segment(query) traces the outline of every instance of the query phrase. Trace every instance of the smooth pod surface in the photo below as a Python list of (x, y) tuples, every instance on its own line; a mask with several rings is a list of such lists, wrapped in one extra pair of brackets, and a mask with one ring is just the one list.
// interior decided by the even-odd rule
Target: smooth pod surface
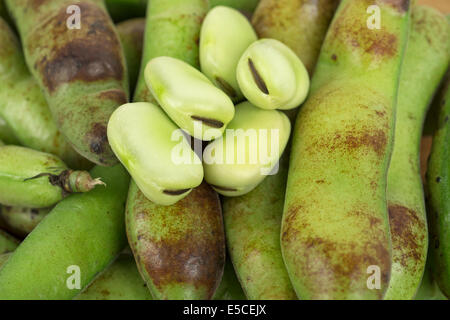
[(393, 144), (396, 100), (399, 77), (409, 26), (409, 0), (392, 1), (382, 0), (377, 1), (383, 21), (381, 29), (372, 30), (367, 27), (366, 9), (374, 2), (367, 0), (343, 0), (340, 4), (323, 45), (312, 83), (310, 96), (299, 112), (294, 132), (281, 233), (281, 244), (284, 261), (297, 296), (302, 299), (382, 299), (388, 287), (391, 268), (391, 246), (386, 194), (387, 172)]
[(141, 274), (154, 298), (162, 300), (200, 300), (211, 299), (220, 283), (223, 273), (225, 261), (225, 242), (221, 209), (218, 195), (205, 183), (196, 188), (185, 198), (170, 207), (159, 206), (147, 200), (134, 183), (131, 183), (127, 205), (126, 222), (128, 239)]
[(311, 75), (313, 74), (320, 51), (321, 46), (336, 8), (339, 3), (339, 0), (319, 0), (315, 1), (303, 0), (261, 0), (258, 5), (252, 18), (252, 23), (257, 33), (260, 38), (270, 38), (278, 40), (282, 42), (292, 49), (299, 57)]
[(237, 79), (240, 87), (245, 97), (256, 106), (265, 109), (274, 109), (289, 110), (297, 107), (304, 102), (309, 91), (310, 83), (308, 72), (302, 62), (292, 50), (280, 41), (272, 39), (262, 39), (253, 43), (243, 54), (238, 64), (237, 71)]
[(171, 57), (158, 57), (151, 60), (148, 64), (145, 70), (145, 80), (153, 96), (171, 119), (182, 129), (195, 138), (207, 141), (220, 137), (228, 124), (233, 118), (235, 113), (233, 103), (229, 97), (222, 91), (213, 85), (209, 79), (199, 71), (185, 62)]
[(256, 107), (247, 101), (236, 106), (236, 115), (228, 127), (224, 136), (214, 141), (206, 147), (203, 156), (205, 179), (219, 193), (226, 196), (238, 196), (250, 192), (270, 174), (274, 168), (277, 169), (277, 164), (288, 142), (291, 130), (291, 126), (288, 117), (280, 111), (274, 110), (264, 110)]
[(450, 213), (450, 152), (449, 148), (450, 142), (450, 75), (447, 75), (447, 79), (443, 90), (437, 127), (433, 140), (432, 151), (428, 165), (427, 182), (430, 198), (430, 226), (431, 232), (430, 245), (433, 250), (432, 258), (434, 263), (433, 275), (444, 295), (450, 299), (450, 225), (449, 221)]
[(286, 153), (280, 161), (280, 171), (274, 176), (267, 177), (261, 184), (248, 194), (238, 197), (223, 197), (223, 205), (226, 237), (229, 251), (239, 279), (247, 297), (251, 300), (293, 300), (298, 299), (293, 289), (282, 257), (280, 243), (280, 233), (284, 202), (288, 165), (288, 157)]
[(201, 161), (191, 148), (189, 143), (178, 128), (166, 115), (162, 109), (150, 103), (142, 102), (124, 105), (114, 112), (109, 122), (108, 129), (108, 137), (111, 145), (118, 158), (127, 169), (145, 196), (152, 201), (161, 205), (170, 205), (187, 196), (192, 189), (200, 185), (203, 179), (203, 170)]
[(126, 246), (125, 225), (124, 220), (125, 204), (129, 177), (123, 167), (119, 165), (111, 168), (96, 167), (91, 172), (92, 176), (99, 177), (108, 185), (84, 194), (72, 195), (57, 205), (43, 222), (39, 224), (14, 253), (0, 271), (0, 299), (5, 300), (17, 299), (21, 300), (34, 299), (51, 300), (72, 299), (80, 292), (75, 279), (79, 276), (79, 285), (82, 289), (91, 282), (97, 274), (106, 268)]
[(141, 70), (136, 90), (134, 96), (134, 102), (140, 102), (144, 101), (151, 102), (156, 102), (152, 96), (145, 82), (145, 69), (149, 61), (156, 57), (167, 56), (182, 60), (196, 68), (199, 68), (199, 43), (201, 24), (209, 9), (209, 1), (205, 0), (152, 0), (147, 7), (146, 23), (146, 27), (144, 39), (144, 50), (141, 65)]
[(4, 205), (13, 206), (23, 206), (31, 208), (45, 208), (53, 206), (60, 201), (67, 195), (74, 192), (86, 192), (92, 189), (98, 184), (102, 184), (100, 180), (92, 179), (86, 171), (73, 171), (68, 168), (62, 160), (51, 154), (45, 153), (22, 147), (10, 145), (0, 147), (0, 203)]
[(243, 14), (236, 10), (228, 7), (219, 6), (209, 11), (202, 25), (200, 40), (200, 59), (201, 71), (219, 88), (223, 91), (235, 102), (242, 101), (243, 97), (238, 84), (236, 76), (236, 71), (239, 60), (245, 51), (251, 44), (257, 40), (257, 36), (252, 26), (248, 20)]
[(414, 298), (420, 284), (424, 272), (428, 246), (428, 232), (423, 187), (420, 171), (420, 146), (424, 122), (429, 105), (448, 67), (450, 44), (448, 40), (450, 36), (450, 30), (445, 16), (432, 8), (421, 6), (415, 6), (412, 11), (412, 24), (407, 48), (405, 54), (399, 88), (395, 130), (394, 147), (388, 174), (387, 198), (389, 210), (389, 218), (391, 229), (393, 260), (389, 288), (384, 298), (388, 300), (410, 300)]
[(122, 254), (107, 268), (87, 287), (74, 299), (77, 300), (153, 300), (153, 299), (145, 283), (138, 272), (135, 261), (132, 255), (128, 254)]
[[(128, 78), (125, 59), (118, 35), (102, 1), (96, 0), (85, 0), (76, 2), (76, 8), (72, 0), (48, 0), (44, 1), (26, 0), (7, 0), (6, 3), (20, 34), (27, 64), (43, 92), (59, 129), (75, 150), (94, 163), (106, 166), (115, 165), (117, 161), (107, 141), (107, 122), (114, 109), (128, 101)], [(78, 12), (80, 19), (79, 24), (67, 11), (73, 15)]]

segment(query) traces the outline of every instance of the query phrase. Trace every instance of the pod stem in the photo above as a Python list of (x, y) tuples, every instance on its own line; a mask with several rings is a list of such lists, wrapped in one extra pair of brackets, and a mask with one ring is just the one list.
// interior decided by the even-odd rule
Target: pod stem
[(31, 178), (25, 179), (25, 181), (36, 179), (45, 176), (49, 176), (49, 181), (52, 185), (60, 187), (66, 194), (74, 193), (87, 192), (93, 189), (98, 185), (107, 185), (99, 178), (92, 178), (88, 171), (82, 171), (64, 170), (58, 175), (53, 174), (49, 173), (42, 173), (35, 176)]

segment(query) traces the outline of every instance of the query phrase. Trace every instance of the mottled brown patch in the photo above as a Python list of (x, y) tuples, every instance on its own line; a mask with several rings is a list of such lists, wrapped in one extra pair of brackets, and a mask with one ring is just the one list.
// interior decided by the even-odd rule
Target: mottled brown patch
[(124, 75), (124, 67), (118, 38), (115, 33), (110, 20), (105, 11), (93, 3), (78, 3), (82, 12), (82, 29), (77, 31), (69, 30), (65, 24), (67, 17), (65, 7), (60, 9), (57, 14), (48, 18), (42, 26), (33, 32), (27, 44), (31, 55), (41, 52), (44, 47), (47, 55), (40, 54), (41, 58), (37, 60), (35, 66), (42, 76), (42, 80), (51, 94), (61, 85), (75, 81), (92, 82), (113, 79), (121, 81)]
[(315, 237), (311, 237), (304, 239), (299, 242), (298, 259), (299, 264), (298, 266), (301, 270), (312, 299), (334, 299), (338, 298), (345, 299), (350, 297), (345, 296), (350, 293), (356, 293), (362, 297), (366, 297), (369, 293), (381, 299), (383, 294), (382, 290), (371, 290), (367, 289), (366, 282), (368, 277), (367, 268), (372, 265), (378, 265), (382, 271), (381, 278), (383, 288), (387, 288), (387, 284), (390, 278), (390, 254), (383, 240), (374, 239), (370, 242), (364, 243), (357, 242), (343, 243), (334, 242), (327, 239)]
[(128, 102), (128, 99), (125, 92), (123, 90), (115, 89), (111, 89), (113, 90), (104, 91), (98, 95), (101, 100), (110, 100), (116, 102), (117, 105), (122, 105)]
[[(140, 229), (136, 242), (132, 247), (141, 269), (147, 273), (155, 287), (164, 296), (168, 285), (191, 285), (198, 289), (202, 288), (209, 292), (207, 298), (211, 298), (220, 280), (225, 262), (225, 242), (220, 201), (216, 192), (205, 183), (194, 189), (188, 196), (172, 206), (166, 207), (156, 206), (150, 203), (140, 191), (134, 202), (134, 219), (157, 226), (158, 231), (154, 234), (148, 230)], [(178, 221), (177, 216), (190, 217), (182, 221), (191, 223), (183, 226), (173, 225), (174, 221)], [(165, 236), (161, 237), (160, 230), (165, 230)]]
[(393, 249), (395, 250), (394, 258), (404, 267), (411, 267), (412, 265), (411, 260), (417, 262), (421, 261), (423, 258), (423, 248), (422, 246), (425, 240), (425, 232), (419, 232), (427, 229), (423, 222), (415, 211), (400, 205), (389, 204), (389, 217), (391, 232)]
[[(389, 32), (385, 29), (376, 30), (372, 30), (368, 28), (365, 20), (355, 19), (355, 12), (359, 7), (350, 2), (343, 8), (343, 12), (340, 14), (330, 30), (331, 34), (330, 39), (339, 43), (343, 42), (353, 47), (353, 50), (363, 51), (365, 53), (381, 58), (386, 58), (395, 56), (400, 51), (398, 37), (394, 34)], [(367, 2), (368, 6), (371, 1), (361, 1), (360, 6), (365, 7)]]
[(372, 132), (365, 132), (359, 135), (346, 135), (342, 141), (343, 141), (347, 149), (358, 149), (364, 146), (368, 146), (380, 156), (384, 154), (387, 142), (386, 133), (382, 130), (375, 130)]
[(87, 131), (86, 137), (88, 140), (90, 144), (89, 145), (91, 152), (92, 152), (99, 155), (109, 148), (109, 145), (107, 135), (107, 129), (104, 124), (99, 123), (95, 123), (92, 128), (88, 133)]

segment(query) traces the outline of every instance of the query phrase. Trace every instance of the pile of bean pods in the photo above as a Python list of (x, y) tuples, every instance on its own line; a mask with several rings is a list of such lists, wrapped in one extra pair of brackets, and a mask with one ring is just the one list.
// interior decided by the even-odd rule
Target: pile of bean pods
[(450, 18), (431, 8), (403, 0), (326, 0), (310, 1), (288, 0), (46, 0), (0, 0), (0, 300), (30, 299), (127, 300), (308, 300), (312, 299), (359, 300), (450, 299), (450, 35)]

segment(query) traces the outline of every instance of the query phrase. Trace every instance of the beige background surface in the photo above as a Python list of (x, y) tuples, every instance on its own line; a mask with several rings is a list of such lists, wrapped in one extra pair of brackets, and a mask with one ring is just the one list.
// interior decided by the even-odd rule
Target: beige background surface
[(450, 0), (419, 0), (418, 3), (427, 5), (432, 6), (440, 10), (445, 13), (450, 14)]

